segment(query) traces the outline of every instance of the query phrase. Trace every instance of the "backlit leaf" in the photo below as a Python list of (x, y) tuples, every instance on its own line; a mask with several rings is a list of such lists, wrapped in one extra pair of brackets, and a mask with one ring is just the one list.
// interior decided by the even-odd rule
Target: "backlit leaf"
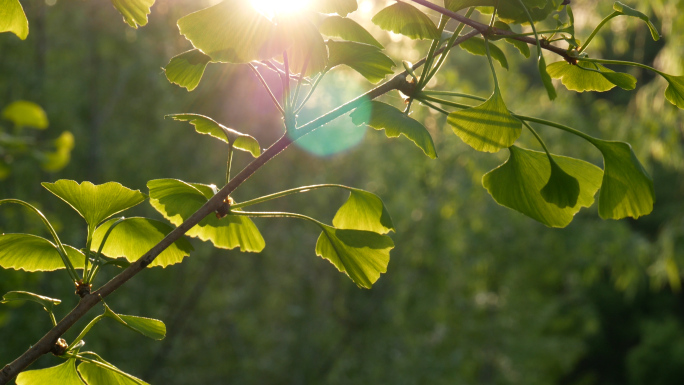
[(384, 79), (386, 75), (393, 73), (392, 69), (395, 65), (393, 61), (383, 53), (377, 47), (362, 43), (347, 41), (335, 41), (329, 40), (327, 43), (330, 55), (328, 65), (329, 69), (339, 65), (346, 65), (353, 69), (363, 76), (372, 83), (376, 83)]
[[(293, 14), (282, 15), (278, 18), (277, 35), (285, 40), (288, 47), (287, 49), (289, 72), (296, 74), (301, 73), (306, 62), (306, 70), (303, 76), (309, 76), (320, 72), (326, 68), (328, 60), (328, 52), (322, 36), (317, 27), (302, 14)], [(283, 59), (278, 60), (284, 63)]]
[(13, 33), (22, 40), (25, 40), (29, 32), (29, 27), (28, 22), (21, 4), (18, 0), (0, 0), (0, 33), (5, 32), (11, 32)]
[(357, 0), (316, 0), (311, 2), (311, 8), (316, 11), (322, 13), (328, 14), (335, 13), (341, 16), (345, 16), (350, 13), (356, 11), (358, 7)]
[[(517, 40), (510, 38), (505, 38), (506, 42), (516, 47), (520, 52), (522, 54), (527, 58), (529, 58), (531, 54), (530, 49), (528, 44), (522, 41)], [(512, 31), (509, 25), (500, 21), (496, 21), (494, 24), (494, 27), (499, 29), (508, 31)]]
[[(126, 376), (116, 371), (104, 368), (95, 364), (83, 362), (78, 367), (78, 372), (89, 385), (147, 385), (147, 383), (130, 375)], [(120, 371), (107, 362), (106, 365)]]
[(319, 30), (322, 34), (333, 37), (337, 37), (349, 41), (353, 41), (373, 45), (381, 49), (384, 48), (369, 32), (356, 22), (351, 19), (335, 15), (324, 18), (319, 26)]
[(402, 134), (413, 142), (429, 157), (435, 159), (437, 156), (432, 138), (427, 130), (422, 124), (406, 115), (394, 107), (384, 103), (376, 101), (370, 101), (357, 108), (350, 116), (355, 125), (365, 124), (377, 130), (384, 129), (387, 137), (398, 137)]
[(74, 146), (74, 137), (72, 133), (68, 131), (64, 131), (58, 138), (53, 141), (55, 147), (55, 151), (46, 152), (42, 154), (41, 167), (44, 171), (51, 172), (59, 171), (69, 164), (71, 157), (71, 151)]
[(483, 176), (483, 185), (494, 199), (499, 204), (513, 209), (550, 227), (566, 227), (572, 220), (574, 215), (583, 207), (588, 207), (593, 204), (595, 195), (601, 184), (601, 169), (587, 162), (571, 158), (553, 155), (552, 157), (563, 170), (579, 182), (580, 192), (575, 205), (562, 208), (555, 204), (547, 202), (542, 196), (541, 191), (550, 179), (551, 167), (546, 154), (513, 146), (509, 148), (510, 154), (509, 159), (502, 165)]
[[(211, 213), (185, 234), (205, 241), (210, 240), (217, 248), (232, 249), (239, 246), (242, 252), (260, 252), (265, 246), (265, 241), (251, 219), (245, 217), (232, 215), (219, 219)], [(198, 184), (190, 184), (179, 180), (169, 179), (150, 180), (147, 185), (150, 191), (150, 204), (173, 224), (177, 226), (187, 219), (209, 199), (204, 193), (212, 193), (211, 186)], [(199, 187), (203, 188), (204, 192), (200, 191)]]
[(160, 320), (143, 317), (119, 314), (114, 312), (105, 304), (105, 311), (104, 316), (113, 319), (117, 322), (149, 338), (157, 340), (162, 340), (166, 334), (166, 325)]
[(351, 189), (349, 198), (345, 203), (337, 212), (333, 220), (333, 226), (338, 229), (347, 229), (364, 230), (384, 234), (390, 231), (394, 231), (392, 220), (381, 199), (376, 195), (366, 191), (358, 189)]
[[(506, 22), (511, 23), (520, 24), (529, 22), (527, 15), (517, 0), (507, 0), (503, 1), (495, 0), (444, 0), (445, 7), (455, 12), (465, 8), (474, 6), (483, 7), (492, 7), (497, 6), (497, 14), (500, 19)], [(554, 11), (555, 11), (562, 2), (562, 0), (523, 0), (523, 4), (525, 5), (534, 21), (540, 21), (545, 19)], [(490, 13), (493, 8), (479, 9)]]
[(371, 288), (381, 274), (386, 272), (390, 250), (395, 247), (392, 239), (388, 236), (369, 231), (344, 229), (338, 229), (324, 225), (323, 231), (319, 237), (316, 246), (316, 255), (329, 260), (341, 272), (346, 273), (360, 288)]
[(548, 96), (550, 100), (554, 100), (557, 96), (556, 91), (550, 76), (547, 71), (547, 68), (544, 57), (543, 55), (539, 54), (538, 59), (538, 68), (541, 78), (543, 84), (547, 92)]
[[(2, 234), (0, 237), (0, 266), (4, 268), (11, 268), (17, 270), (23, 270), (28, 272), (45, 271), (52, 271), (65, 268), (64, 263), (60, 255), (56, 245), (44, 238), (38, 236), (27, 234)], [(74, 267), (78, 269), (83, 268), (85, 257), (80, 251), (70, 246), (65, 245), (68, 257)]]
[(427, 39), (431, 40), (440, 38), (440, 34), (436, 26), (428, 16), (417, 8), (409, 4), (402, 2), (397, 2), (385, 8), (379, 12), (372, 18), (372, 22), (384, 30), (389, 31), (406, 36), (412, 39)]
[(61, 300), (40, 295), (28, 292), (22, 291), (11, 291), (3, 295), (1, 303), (6, 303), (14, 301), (29, 301), (37, 303), (49, 310), (55, 306), (60, 304)]
[(584, 62), (579, 62), (576, 66), (563, 61), (552, 63), (547, 66), (548, 74), (553, 78), (560, 79), (563, 84), (570, 90), (581, 92), (588, 91), (594, 91), (603, 92), (611, 89), (618, 85), (622, 88), (629, 90), (634, 89), (636, 84), (636, 79), (632, 75), (621, 73), (617, 73), (599, 64)]
[(113, 5), (122, 15), (126, 23), (132, 27), (137, 29), (138, 25), (143, 26), (147, 24), (151, 6), (154, 4), (155, 0), (111, 0)]
[(210, 118), (199, 114), (172, 114), (166, 116), (175, 120), (182, 121), (186, 121), (193, 125), (198, 133), (209, 135), (225, 142), (231, 144), (237, 149), (251, 153), (254, 158), (261, 154), (261, 150), (258, 141), (253, 137), (224, 126)]
[(211, 62), (211, 58), (197, 49), (193, 49), (180, 54), (172, 58), (164, 70), (167, 78), (170, 82), (185, 88), (189, 91), (194, 90), (198, 85), (209, 62)]
[(665, 92), (666, 99), (679, 108), (684, 110), (684, 76), (674, 76), (660, 73), (667, 80), (669, 84)]
[(19, 100), (11, 103), (2, 110), (2, 118), (10, 121), (14, 123), (15, 127), (27, 127), (39, 129), (46, 129), (49, 123), (45, 111), (38, 104), (28, 101)]
[(44, 369), (32, 370), (22, 372), (16, 377), (16, 385), (85, 385), (79, 376), (75, 366), (75, 359), (70, 359), (62, 364), (52, 367)]
[(580, 186), (578, 180), (572, 176), (568, 174), (551, 158), (550, 160), (551, 172), (550, 177), (547, 183), (540, 192), (545, 201), (552, 203), (560, 208), (571, 207), (575, 206), (580, 193)]
[(488, 152), (496, 152), (503, 148), (510, 147), (520, 136), (522, 128), (522, 123), (510, 114), (497, 88), (490, 98), (479, 106), (459, 111), (454, 111), (448, 115), (447, 122), (451, 125), (454, 132), (467, 144), (479, 151)]
[[(459, 46), (461, 48), (472, 54), (478, 55), (485, 56), (487, 55), (486, 51), (485, 40), (481, 38), (474, 37), (469, 39), (462, 42)], [(489, 48), (490, 54), (492, 58), (499, 62), (502, 67), (508, 70), (508, 63), (504, 53), (500, 48), (493, 44), (494, 43), (489, 42)]]
[(116, 182), (109, 182), (99, 185), (95, 185), (90, 182), (86, 181), (79, 184), (72, 180), (59, 180), (54, 183), (43, 182), (42, 186), (55, 195), (67, 203), (81, 215), (92, 229), (109, 217), (134, 206), (145, 200), (145, 195), (138, 190), (132, 190), (127, 188)]
[[(130, 262), (135, 262), (166, 236), (173, 228), (165, 223), (147, 218), (134, 217), (124, 219), (114, 227), (109, 236), (102, 251), (105, 256), (112, 258), (124, 258)], [(158, 255), (150, 265), (150, 267), (159, 266), (164, 267), (181, 262), (190, 252), (194, 250), (190, 243), (184, 238), (180, 238)], [(113, 218), (99, 226), (94, 233), (90, 251), (97, 252), (106, 232), (118, 219)]]
[(621, 13), (623, 15), (634, 17), (638, 18), (644, 21), (647, 25), (649, 29), (653, 39), (656, 41), (660, 39), (659, 32), (650, 20), (646, 15), (618, 1), (616, 1), (613, 6), (614, 10)]

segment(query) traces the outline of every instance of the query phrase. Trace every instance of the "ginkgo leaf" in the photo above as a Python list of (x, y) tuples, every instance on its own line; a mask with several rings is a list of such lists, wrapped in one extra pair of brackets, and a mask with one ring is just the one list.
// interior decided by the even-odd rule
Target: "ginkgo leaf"
[(540, 53), (538, 57), (538, 68), (542, 82), (547, 92), (548, 96), (550, 100), (554, 100), (557, 96), (556, 91), (550, 76), (547, 71), (547, 66), (543, 55)]
[(39, 129), (46, 129), (49, 124), (46, 113), (38, 104), (28, 101), (19, 100), (11, 103), (2, 110), (2, 118), (6, 119), (14, 123), (15, 127), (27, 127)]
[(23, 41), (27, 38), (29, 31), (28, 21), (20, 2), (17, 0), (0, 0), (0, 33), (5, 32), (12, 32)]
[(53, 151), (43, 153), (41, 157), (41, 167), (44, 171), (51, 172), (59, 171), (68, 165), (71, 159), (71, 152), (74, 147), (75, 140), (73, 134), (68, 131), (62, 132), (58, 138), (53, 141), (53, 145), (55, 146), (55, 150)]
[[(289, 72), (295, 74), (301, 74), (306, 64), (306, 69), (302, 75), (309, 76), (321, 72), (326, 68), (328, 60), (328, 52), (322, 36), (318, 29), (312, 22), (305, 18), (305, 14), (292, 13), (287, 15), (281, 15), (278, 19), (278, 24), (276, 28), (278, 36), (286, 41)], [(284, 63), (284, 58), (277, 59)]]
[(394, 231), (392, 220), (381, 199), (376, 195), (366, 191), (358, 189), (350, 189), (350, 196), (343, 206), (342, 205), (333, 218), (333, 226), (338, 229), (347, 229), (364, 230), (384, 234), (390, 231)]
[(667, 88), (665, 94), (666, 99), (679, 108), (684, 110), (684, 76), (674, 76), (661, 73), (661, 74), (669, 83)]
[(90, 182), (86, 181), (79, 184), (75, 181), (71, 180), (59, 180), (54, 183), (43, 182), (41, 185), (49, 191), (67, 203), (84, 218), (92, 231), (99, 224), (106, 219), (120, 212), (137, 205), (145, 200), (145, 195), (138, 190), (132, 190), (127, 188), (116, 182), (109, 182), (99, 185), (95, 185)]
[[(102, 254), (111, 258), (124, 258), (130, 262), (135, 262), (165, 237), (173, 228), (165, 223), (147, 218), (135, 217), (121, 220), (111, 231), (102, 250)], [(191, 244), (184, 238), (180, 238), (168, 247), (150, 263), (150, 267), (159, 266), (164, 267), (174, 264), (179, 263), (194, 250)], [(97, 253), (107, 231), (120, 219), (113, 218), (99, 226), (94, 232), (90, 250)]]
[[(0, 237), (0, 266), (4, 268), (11, 268), (17, 270), (23, 270), (28, 272), (45, 271), (52, 271), (66, 268), (56, 245), (44, 238), (38, 236), (27, 234), (2, 234)], [(68, 257), (72, 265), (78, 269), (83, 268), (85, 257), (80, 251), (70, 246), (65, 245), (65, 249)]]
[(372, 83), (376, 83), (382, 80), (389, 74), (393, 73), (394, 62), (376, 47), (368, 44), (348, 41), (340, 41), (340, 42), (329, 40), (327, 44), (329, 48), (329, 56), (328, 68), (333, 68), (339, 65), (346, 65), (353, 69), (363, 76)]
[[(150, 191), (150, 204), (167, 219), (175, 225), (179, 225), (201, 207), (210, 198), (204, 193), (212, 193), (211, 186), (196, 184), (190, 184), (179, 180), (169, 179), (150, 180), (147, 185)], [(265, 242), (258, 229), (250, 219), (242, 216), (228, 215), (220, 219), (212, 214), (203, 219), (200, 223), (189, 230), (186, 235), (199, 238), (204, 241), (210, 240), (217, 248), (232, 249), (239, 246), (242, 252), (260, 252), (265, 246)], [(197, 188), (201, 186), (203, 186), (204, 192)]]
[(372, 22), (384, 30), (389, 31), (406, 36), (412, 39), (428, 39), (432, 40), (440, 38), (440, 34), (436, 26), (428, 16), (417, 8), (407, 3), (401, 2), (397, 2), (383, 9), (372, 18)]
[(61, 300), (40, 295), (28, 292), (22, 291), (11, 291), (3, 295), (1, 303), (6, 303), (14, 301), (29, 301), (37, 303), (44, 307), (45, 309), (50, 310), (55, 306), (60, 304)]
[(356, 0), (316, 0), (312, 1), (310, 7), (314, 10), (321, 13), (328, 14), (335, 13), (341, 16), (346, 16), (350, 13), (357, 11), (358, 5)]
[(376, 101), (370, 101), (357, 108), (350, 116), (355, 125), (365, 124), (377, 130), (384, 129), (387, 137), (397, 137), (403, 135), (416, 144), (429, 157), (435, 159), (437, 156), (433, 141), (431, 136), (427, 130), (422, 124), (406, 115), (394, 107), (384, 103)]
[(594, 201), (594, 196), (601, 185), (602, 170), (587, 162), (571, 158), (553, 155), (554, 161), (569, 175), (576, 179), (579, 183), (580, 191), (575, 205), (562, 208), (555, 204), (547, 202), (542, 196), (541, 191), (550, 179), (551, 169), (547, 154), (513, 146), (509, 148), (510, 156), (506, 162), (483, 176), (483, 185), (498, 204), (511, 208), (550, 227), (566, 227), (572, 220), (574, 215), (583, 207), (590, 207)]
[[(527, 58), (529, 58), (531, 54), (530, 49), (528, 44), (522, 41), (517, 40), (510, 38), (505, 38), (505, 41), (510, 44), (517, 48), (520, 52), (522, 54)], [(501, 21), (497, 21), (494, 23), (494, 27), (499, 29), (508, 31), (512, 31), (509, 25)]]
[[(461, 48), (472, 54), (486, 56), (487, 52), (484, 39), (475, 37), (469, 39), (462, 42), (459, 46)], [(502, 50), (491, 42), (488, 42), (490, 54), (493, 59), (497, 60), (502, 67), (508, 70), (509, 68), (507, 60)]]
[[(109, 363), (103, 361), (102, 366), (87, 362), (82, 362), (78, 367), (78, 372), (89, 385), (148, 385), (147, 383), (129, 374), (124, 374), (124, 372)], [(102, 361), (98, 359), (97, 362)]]
[(599, 215), (605, 219), (619, 219), (627, 217), (637, 218), (640, 216), (648, 214), (652, 211), (655, 200), (655, 194), (652, 180), (639, 161), (628, 143), (612, 141), (606, 141), (592, 138), (591, 142), (601, 151), (604, 159), (604, 173), (599, 198)]
[(361, 288), (371, 288), (381, 274), (386, 272), (390, 250), (395, 247), (392, 239), (388, 236), (369, 231), (345, 229), (338, 229), (323, 224), (323, 230), (316, 243), (316, 254), (321, 257), (327, 259), (341, 272), (345, 273)]
[(75, 366), (76, 359), (70, 359), (62, 364), (53, 367), (42, 369), (20, 372), (16, 379), (16, 385), (23, 385), (86, 385), (80, 378)]
[(454, 132), (467, 144), (479, 151), (488, 152), (496, 152), (503, 148), (510, 147), (520, 136), (522, 129), (522, 123), (510, 114), (497, 87), (487, 101), (478, 106), (460, 111), (454, 111), (448, 115), (447, 122), (451, 125)]
[(170, 82), (185, 88), (189, 91), (194, 90), (198, 85), (209, 62), (211, 62), (211, 58), (197, 49), (193, 49), (177, 55), (172, 58), (164, 70), (167, 78)]
[(162, 340), (166, 334), (166, 326), (162, 321), (155, 319), (143, 317), (119, 314), (114, 312), (105, 303), (105, 311), (104, 316), (113, 319), (117, 322), (149, 338), (157, 340)]
[(276, 26), (267, 18), (252, 7), (251, 2), (240, 0), (225, 0), (213, 6), (190, 14), (178, 20), (178, 26), (181, 33), (192, 43), (194, 47), (211, 57), (213, 61), (235, 63), (245, 63), (255, 60), (264, 60), (272, 58), (281, 53), (286, 46), (284, 40), (278, 37), (276, 33)]
[(650, 20), (645, 14), (630, 7), (618, 1), (616, 1), (613, 6), (613, 9), (623, 15), (634, 17), (638, 18), (644, 21), (647, 25), (654, 41), (660, 40), (659, 32)]
[(547, 69), (548, 74), (553, 78), (560, 79), (564, 86), (570, 90), (579, 92), (590, 91), (604, 92), (613, 88), (617, 85), (628, 90), (634, 89), (636, 84), (636, 79), (632, 75), (621, 73), (617, 73), (599, 64), (584, 62), (579, 62), (576, 66), (563, 61), (548, 64)]
[(122, 15), (126, 23), (130, 26), (137, 29), (138, 25), (145, 26), (148, 21), (148, 15), (151, 13), (150, 9), (156, 0), (111, 0), (113, 5)]
[[(508, 0), (504, 1), (492, 0), (444, 0), (445, 7), (455, 12), (465, 8), (476, 6), (479, 7), (497, 7), (497, 15), (501, 20), (511, 23), (520, 24), (529, 22), (526, 11), (520, 7), (518, 0)], [(545, 19), (560, 6), (563, 0), (521, 0), (531, 15), (533, 21), (540, 21)], [(492, 8), (485, 9), (490, 13)]]
[(319, 27), (319, 32), (327, 36), (336, 37), (344, 40), (358, 42), (372, 45), (377, 47), (380, 49), (384, 48), (371, 34), (358, 23), (351, 19), (335, 15), (324, 18)]
[(578, 180), (564, 171), (553, 158), (549, 159), (551, 168), (550, 177), (547, 183), (540, 192), (545, 201), (552, 203), (560, 208), (573, 207), (576, 205), (580, 192), (580, 186)]
[(232, 145), (237, 149), (251, 153), (253, 157), (258, 157), (261, 153), (260, 145), (254, 137), (237, 131), (222, 125), (210, 118), (199, 114), (172, 114), (166, 116), (175, 120), (182, 121), (186, 121), (193, 125), (198, 133), (209, 135)]

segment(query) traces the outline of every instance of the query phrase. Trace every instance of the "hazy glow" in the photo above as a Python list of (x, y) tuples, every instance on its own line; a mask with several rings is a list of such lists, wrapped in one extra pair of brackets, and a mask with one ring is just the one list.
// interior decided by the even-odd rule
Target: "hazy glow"
[(250, 0), (251, 4), (260, 12), (266, 16), (271, 17), (277, 14), (283, 14), (300, 12), (306, 8), (312, 0)]

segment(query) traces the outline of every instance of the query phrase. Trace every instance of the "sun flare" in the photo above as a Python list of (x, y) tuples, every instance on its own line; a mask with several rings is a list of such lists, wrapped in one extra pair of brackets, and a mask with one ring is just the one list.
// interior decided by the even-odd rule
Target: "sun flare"
[(299, 12), (307, 8), (312, 0), (250, 0), (253, 7), (263, 14), (269, 17), (279, 14), (286, 14)]

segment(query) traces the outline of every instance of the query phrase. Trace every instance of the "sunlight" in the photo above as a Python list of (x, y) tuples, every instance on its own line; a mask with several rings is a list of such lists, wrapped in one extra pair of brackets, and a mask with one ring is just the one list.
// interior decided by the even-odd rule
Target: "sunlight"
[(250, 0), (253, 7), (263, 14), (270, 18), (277, 14), (283, 14), (299, 12), (307, 8), (311, 0)]

